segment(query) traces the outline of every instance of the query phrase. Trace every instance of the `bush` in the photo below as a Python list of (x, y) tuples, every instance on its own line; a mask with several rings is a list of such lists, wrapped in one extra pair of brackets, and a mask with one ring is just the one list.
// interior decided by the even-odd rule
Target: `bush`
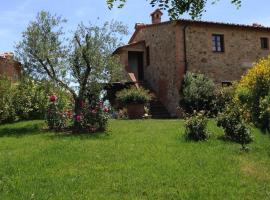
[(48, 103), (48, 95), (55, 93), (59, 96), (58, 107), (62, 110), (66, 109), (71, 105), (70, 99), (70, 95), (64, 90), (46, 81), (36, 81), (32, 79), (27, 77), (23, 77), (19, 82), (14, 83), (6, 77), (0, 77), (0, 123), (11, 122), (22, 120), (37, 119), (44, 119), (46, 115), (47, 111)]
[(243, 149), (245, 149), (245, 145), (250, 143), (252, 140), (251, 132), (245, 125), (242, 119), (241, 118), (241, 114), (238, 109), (232, 106), (228, 106), (225, 112), (219, 114), (218, 118), (217, 119), (217, 124), (218, 126), (223, 128), (225, 133), (225, 139), (241, 144)]
[(185, 135), (187, 139), (196, 141), (205, 140), (209, 137), (209, 134), (206, 129), (208, 120), (205, 115), (204, 112), (200, 111), (202, 112), (196, 112), (188, 118), (187, 118), (185, 122), (185, 126), (186, 132), (185, 130)]
[(200, 110), (211, 111), (212, 107), (212, 102), (214, 98), (215, 100), (215, 85), (213, 81), (204, 75), (202, 74), (196, 74), (188, 72), (184, 77), (183, 86), (180, 92), (181, 96), (180, 106), (184, 108), (187, 113), (192, 113), (194, 109), (195, 110), (200, 111)]
[(0, 124), (14, 121), (16, 119), (16, 115), (15, 110), (13, 106), (13, 100), (15, 88), (15, 86), (7, 77), (1, 76), (0, 77)]
[(227, 105), (231, 104), (234, 96), (235, 89), (235, 85), (231, 85), (233, 86), (221, 87), (217, 87), (215, 90), (215, 95), (213, 100), (212, 101), (210, 111), (212, 116), (217, 116), (217, 114), (223, 112), (225, 109)]
[(149, 95), (149, 91), (142, 88), (131, 87), (131, 88), (121, 90), (121, 91), (116, 94), (117, 98), (117, 99), (120, 103), (124, 105), (131, 104), (144, 104), (150, 101), (151, 100), (151, 96)]
[(57, 99), (58, 98), (54, 95), (51, 95), (49, 99), (50, 101), (47, 112), (46, 121), (49, 129), (53, 130), (60, 131), (66, 128), (67, 127), (68, 115), (64, 112), (59, 109), (59, 105)]
[(263, 130), (269, 130), (269, 116), (264, 114), (264, 110), (266, 106), (267, 101), (265, 100), (270, 93), (270, 57), (263, 59), (258, 62), (249, 70), (245, 76), (243, 76), (236, 88), (235, 103), (241, 108), (242, 114), (245, 120), (253, 122), (255, 125)]
[(83, 103), (83, 112), (81, 118), (75, 120), (81, 121), (82, 129), (92, 132), (101, 131), (105, 131), (107, 127), (108, 123), (109, 115), (109, 110), (108, 106), (105, 106), (103, 101), (94, 101), (89, 103), (87, 101)]
[(260, 107), (258, 108), (260, 108), (260, 112), (259, 119), (261, 124), (261, 128), (262, 127), (269, 132), (270, 130), (270, 93), (269, 95), (265, 97), (260, 100), (260, 105), (259, 103)]

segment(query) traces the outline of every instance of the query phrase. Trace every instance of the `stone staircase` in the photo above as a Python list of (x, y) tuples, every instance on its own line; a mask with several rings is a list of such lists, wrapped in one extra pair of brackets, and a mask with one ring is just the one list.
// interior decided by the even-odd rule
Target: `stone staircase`
[(150, 91), (151, 96), (152, 94), (152, 99), (149, 103), (149, 113), (153, 119), (167, 119), (171, 118), (171, 117), (165, 106), (159, 100), (156, 94), (146, 82), (141, 82), (139, 85), (144, 88)]

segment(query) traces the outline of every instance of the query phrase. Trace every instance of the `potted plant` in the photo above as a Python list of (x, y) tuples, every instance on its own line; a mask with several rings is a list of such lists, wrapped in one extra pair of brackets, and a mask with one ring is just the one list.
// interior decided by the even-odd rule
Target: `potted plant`
[(117, 98), (118, 101), (123, 105), (127, 107), (127, 112), (130, 119), (135, 119), (142, 118), (144, 114), (145, 110), (144, 109), (145, 104), (151, 100), (151, 96), (149, 93), (149, 91), (142, 88), (131, 87), (131, 88), (121, 90), (121, 91), (116, 94)]

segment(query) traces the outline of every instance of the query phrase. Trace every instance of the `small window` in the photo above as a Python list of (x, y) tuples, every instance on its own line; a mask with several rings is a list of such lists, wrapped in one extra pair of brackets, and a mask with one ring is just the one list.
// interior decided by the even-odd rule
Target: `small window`
[(151, 65), (150, 64), (150, 49), (148, 45), (146, 48), (146, 58), (147, 66)]
[(222, 81), (222, 87), (227, 87), (232, 86), (232, 82), (230, 81)]
[(261, 48), (264, 49), (269, 49), (269, 45), (268, 38), (264, 37), (262, 38), (261, 39)]
[(212, 37), (212, 48), (213, 52), (224, 52), (224, 35), (217, 34), (213, 34)]

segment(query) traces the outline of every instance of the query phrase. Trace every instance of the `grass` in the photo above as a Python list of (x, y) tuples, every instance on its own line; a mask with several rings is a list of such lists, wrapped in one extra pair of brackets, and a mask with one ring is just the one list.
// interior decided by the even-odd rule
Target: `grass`
[(40, 131), (43, 125), (43, 121), (32, 121), (0, 126), (0, 200), (45, 199), (102, 199), (106, 200), (113, 199), (173, 199), (228, 200), (233, 199), (258, 200), (270, 199), (270, 140), (269, 135), (264, 135), (254, 128), (255, 141), (250, 145), (251, 151), (247, 153), (240, 152), (240, 144), (231, 143), (218, 139), (222, 134), (222, 130), (216, 127), (212, 120), (209, 124), (209, 129), (213, 134), (208, 142), (186, 142), (183, 138), (184, 129), (182, 121), (170, 120), (123, 121), (111, 121), (108, 133), (94, 136), (84, 135), (71, 136), (45, 132)]

